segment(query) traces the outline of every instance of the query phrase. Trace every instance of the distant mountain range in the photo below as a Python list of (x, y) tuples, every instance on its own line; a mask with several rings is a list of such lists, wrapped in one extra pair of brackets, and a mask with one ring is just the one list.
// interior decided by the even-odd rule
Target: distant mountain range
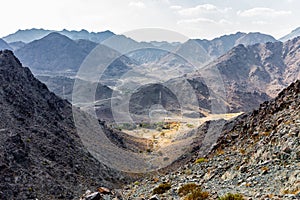
[[(2, 38), (8, 43), (21, 42), (28, 43), (42, 38), (49, 34), (49, 33), (56, 32), (66, 36), (73, 40), (77, 40), (82, 39), (89, 40), (96, 43), (99, 43), (113, 36), (117, 35), (108, 30), (101, 32), (90, 32), (83, 29), (79, 31), (62, 29), (61, 31), (53, 30), (39, 29), (33, 28), (31, 29), (19, 30), (14, 33), (7, 35)], [(247, 34), (245, 33), (237, 32), (236, 34), (226, 35), (216, 38), (212, 40), (200, 39), (196, 39), (206, 50), (210, 52), (214, 55), (218, 54), (219, 55), (223, 54), (225, 50), (229, 48), (234, 45), (240, 44), (249, 45), (254, 44), (253, 41), (260, 43), (265, 43), (269, 41), (274, 42), (274, 37), (264, 34), (256, 32)], [(278, 39), (280, 41), (284, 42), (288, 40), (292, 39), (300, 35), (300, 28), (297, 28), (290, 33)], [(152, 45), (158, 47), (158, 46), (162, 47), (167, 45), (169, 49), (169, 42), (160, 42), (154, 41), (152, 42), (148, 42)], [(174, 42), (173, 45), (177, 45)], [(259, 37), (255, 39), (255, 37)]]
[(108, 38), (115, 35), (114, 33), (110, 31), (98, 32), (89, 32), (85, 30), (77, 31), (70, 31), (65, 29), (61, 31), (50, 30), (38, 29), (27, 29), (25, 30), (19, 30), (16, 32), (7, 36), (3, 37), (4, 40), (9, 43), (15, 42), (19, 42), (20, 41), (26, 43), (32, 42), (32, 41), (40, 39), (53, 32), (57, 32), (68, 37), (73, 40), (84, 39), (99, 43)]
[[(189, 90), (182, 80), (187, 80), (193, 88), (198, 100), (199, 106), (202, 110), (200, 112), (206, 111), (213, 112), (244, 112), (253, 110), (261, 103), (275, 97), (281, 90), (300, 78), (300, 55), (299, 51), (300, 41), (300, 36), (284, 43), (280, 42), (270, 42), (245, 46), (241, 44), (233, 48), (226, 53), (200, 69), (181, 78), (174, 78), (164, 83), (172, 88), (172, 86), (181, 91), (180, 94), (191, 100), (190, 93), (185, 92)], [(137, 106), (141, 105), (137, 112), (147, 112), (146, 106), (149, 105), (148, 99), (165, 91), (161, 89), (155, 90), (155, 84), (147, 86), (147, 90), (153, 90), (153, 93), (146, 92), (141, 87), (136, 93), (144, 93), (145, 99), (143, 100), (135, 94), (132, 101), (138, 101), (133, 105)], [(177, 96), (170, 100), (171, 94), (167, 97), (169, 103), (176, 107)], [(167, 105), (164, 109), (168, 110)]]
[[(163, 65), (167, 67), (170, 67), (169, 63), (178, 62), (169, 52), (183, 52), (183, 55), (188, 54), (189, 57), (194, 57), (202, 63), (205, 63), (223, 54), (233, 47), (242, 43), (248, 45), (258, 43), (272, 41), (270, 42), (276, 41), (273, 37), (258, 33), (235, 33), (237, 34), (228, 35), (210, 41), (206, 40), (190, 40), (183, 44), (176, 43), (156, 42), (149, 43), (145, 42), (137, 42), (122, 35), (117, 35), (111, 36), (105, 40), (103, 44), (113, 48), (115, 50), (126, 53), (126, 56), (141, 64), (155, 63), (158, 65)], [(85, 31), (77, 32), (69, 32), (65, 30), (62, 32), (53, 32), (40, 39), (25, 44), (22, 42), (15, 42), (11, 43), (15, 49), (15, 53), (26, 66), (30, 66), (34, 73), (38, 70), (51, 71), (55, 70), (59, 72), (70, 71), (76, 72), (84, 59), (92, 49), (96, 47), (98, 43), (90, 40), (91, 37), (80, 37), (82, 35), (78, 33), (87, 34), (89, 33)], [(31, 31), (38, 33), (42, 32), (46, 34), (47, 30), (34, 29), (34, 30), (21, 31), (28, 36)], [(73, 36), (69, 38), (66, 33), (77, 33), (78, 37)], [(19, 39), (26, 40), (21, 38), (22, 34), (9, 35), (19, 37)], [(196, 48), (200, 49), (200, 51), (195, 49)], [(77, 38), (75, 40), (71, 38)]]
[(196, 39), (195, 41), (199, 43), (208, 53), (209, 57), (218, 57), (222, 55), (228, 51), (235, 46), (242, 44), (246, 46), (251, 45), (258, 43), (276, 42), (275, 41), (277, 40), (275, 38), (269, 35), (264, 34), (256, 32), (254, 33), (251, 32), (247, 34), (246, 33), (236, 32), (238, 33), (227, 35), (225, 35), (218, 38), (216, 38), (212, 40), (206, 40)]
[[(139, 77), (134, 80), (125, 80), (137, 84), (144, 84), (143, 76), (162, 76), (163, 80), (180, 78), (186, 74), (189, 81), (196, 91), (201, 108), (210, 109), (212, 101), (203, 91), (203, 86), (209, 87), (202, 78), (200, 73), (208, 73), (212, 69), (219, 71), (224, 83), (226, 91), (226, 97), (222, 97), (223, 102), (231, 112), (251, 110), (264, 101), (276, 95), (279, 91), (297, 78), (297, 64), (296, 59), (298, 55), (297, 50), (298, 38), (285, 43), (278, 42), (272, 36), (260, 33), (243, 33), (239, 32), (210, 40), (192, 39), (182, 44), (178, 43), (156, 42), (138, 42), (122, 35), (116, 35), (110, 32), (90, 33), (86, 31), (69, 31), (65, 30), (58, 32), (40, 29), (32, 29), (17, 32), (4, 38), (9, 41), (11, 46), (15, 49), (15, 53), (25, 66), (29, 66), (33, 73), (45, 76), (62, 76), (74, 77), (86, 56), (102, 41), (107, 48), (101, 56), (110, 56), (118, 51), (126, 54), (114, 61), (107, 69), (102, 77), (102, 83), (114, 87), (115, 82), (125, 73), (132, 71)], [(29, 43), (17, 42), (10, 38), (16, 38), (22, 41), (29, 41), (29, 37), (37, 39)], [(195, 60), (198, 66), (194, 66), (184, 59)], [(97, 81), (99, 77), (92, 77), (92, 81)], [(147, 73), (142, 75), (141, 70)]]

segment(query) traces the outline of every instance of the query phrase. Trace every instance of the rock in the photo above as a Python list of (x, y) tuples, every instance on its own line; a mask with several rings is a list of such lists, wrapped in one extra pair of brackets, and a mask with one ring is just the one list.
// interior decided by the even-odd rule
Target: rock
[(283, 149), (283, 153), (284, 152), (288, 154), (289, 154), (293, 151), (292, 150), (290, 147), (286, 147)]
[(241, 168), (239, 169), (241, 173), (243, 173), (247, 172), (248, 168), (245, 166), (241, 166), (243, 167), (239, 167)]
[(99, 192), (96, 192), (92, 193), (84, 197), (83, 200), (101, 200), (102, 199), (100, 193)]
[(97, 189), (99, 193), (104, 194), (111, 194), (111, 193), (110, 189), (104, 187), (100, 187)]
[(82, 198), (81, 196), (80, 200), (101, 200), (101, 196), (99, 192), (93, 192), (93, 193), (89, 190), (87, 190), (83, 196), (82, 194)]
[(150, 197), (149, 200), (160, 200), (159, 196), (158, 195), (154, 195)]

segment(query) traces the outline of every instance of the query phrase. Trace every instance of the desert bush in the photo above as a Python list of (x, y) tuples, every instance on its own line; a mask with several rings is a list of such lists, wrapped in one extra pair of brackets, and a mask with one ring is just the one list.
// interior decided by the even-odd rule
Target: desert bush
[(192, 124), (187, 124), (185, 125), (189, 128), (194, 128), (194, 125)]
[(209, 195), (209, 193), (205, 191), (201, 191), (203, 190), (199, 187), (195, 189), (184, 198), (184, 200), (203, 200), (208, 199)]
[(204, 158), (198, 158), (195, 162), (196, 164), (204, 162), (208, 162), (208, 159)]
[(169, 183), (161, 183), (158, 187), (154, 188), (152, 193), (155, 194), (162, 194), (169, 190), (170, 188), (171, 190), (171, 184)]
[(233, 194), (229, 193), (221, 197), (219, 197), (219, 200), (244, 200), (244, 197), (240, 194)]
[(188, 183), (184, 185), (179, 188), (178, 191), (179, 196), (184, 196), (188, 194), (200, 186), (194, 183)]

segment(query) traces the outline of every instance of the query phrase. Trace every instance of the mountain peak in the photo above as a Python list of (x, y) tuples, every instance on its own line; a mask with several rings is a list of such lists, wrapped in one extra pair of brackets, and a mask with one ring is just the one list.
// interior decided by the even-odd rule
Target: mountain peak
[(15, 64), (21, 65), (21, 63), (18, 58), (15, 57), (14, 54), (11, 50), (7, 50), (7, 49), (5, 50), (0, 50), (0, 62), (1, 66), (8, 64), (12, 64), (17, 63)]
[(41, 39), (65, 39), (72, 40), (70, 38), (58, 32), (52, 32), (50, 33), (43, 38)]

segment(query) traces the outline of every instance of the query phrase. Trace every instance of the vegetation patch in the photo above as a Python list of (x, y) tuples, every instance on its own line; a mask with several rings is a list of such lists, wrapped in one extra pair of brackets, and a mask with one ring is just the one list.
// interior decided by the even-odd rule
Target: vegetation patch
[(178, 191), (179, 196), (184, 196), (188, 194), (197, 188), (200, 187), (200, 186), (194, 183), (188, 183), (184, 185), (179, 188)]
[(203, 200), (208, 198), (209, 194), (208, 192), (202, 190), (200, 186), (194, 183), (187, 183), (179, 188), (178, 191), (179, 196), (183, 197), (184, 196), (185, 196), (184, 200)]
[(184, 200), (203, 200), (208, 199), (209, 195), (209, 193), (205, 191), (201, 191), (203, 190), (201, 188), (197, 188), (194, 190), (185, 197)]
[(199, 158), (194, 162), (197, 164), (205, 162), (208, 162), (208, 159), (204, 158)]
[(155, 194), (162, 194), (171, 189), (171, 184), (169, 183), (161, 183), (158, 187), (154, 188), (152, 193)]
[(187, 124), (185, 125), (189, 128), (194, 128), (194, 125), (192, 124)]
[(229, 193), (221, 197), (219, 197), (219, 200), (244, 200), (244, 197), (240, 194), (233, 194)]

